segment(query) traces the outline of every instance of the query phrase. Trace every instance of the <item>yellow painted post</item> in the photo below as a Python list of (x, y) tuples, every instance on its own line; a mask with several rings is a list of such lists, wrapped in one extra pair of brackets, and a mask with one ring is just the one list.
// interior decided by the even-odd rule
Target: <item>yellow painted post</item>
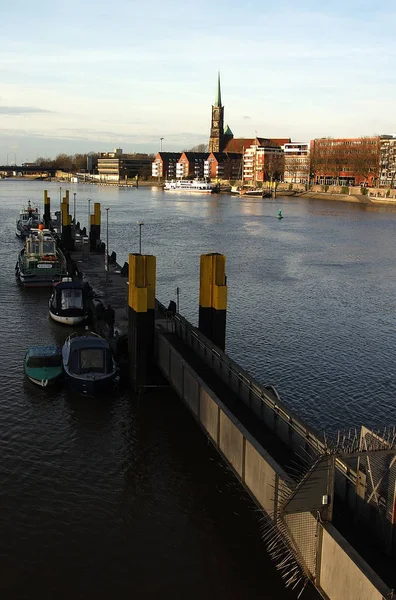
[(130, 375), (135, 391), (142, 387), (146, 384), (150, 369), (150, 365), (154, 354), (155, 306), (156, 274), (156, 257), (151, 255), (129, 254), (129, 278), (128, 301), (128, 343), (129, 347)]
[(50, 198), (48, 195), (48, 191), (44, 189), (44, 214), (43, 218), (45, 227), (49, 228), (51, 223), (50, 208)]
[(217, 253), (211, 253), (200, 256), (200, 289), (199, 312), (199, 327), (200, 331), (220, 348), (225, 350), (226, 313), (227, 303), (227, 290), (225, 268), (225, 256)]

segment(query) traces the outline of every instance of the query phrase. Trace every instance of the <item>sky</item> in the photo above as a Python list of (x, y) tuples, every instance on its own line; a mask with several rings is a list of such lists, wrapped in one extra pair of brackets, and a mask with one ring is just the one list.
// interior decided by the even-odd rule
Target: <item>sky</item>
[(161, 142), (164, 151), (180, 151), (208, 141), (212, 106), (215, 98), (218, 70), (221, 75), (222, 99), (225, 109), (225, 119), (236, 137), (289, 137), (296, 141), (307, 141), (316, 137), (357, 137), (376, 134), (396, 134), (395, 100), (396, 96), (396, 37), (394, 33), (396, 6), (395, 0), (333, 0), (330, 4), (313, 1), (226, 0), (178, 1), (93, 0), (61, 2), (57, 0), (20, 1), (2, 5), (0, 79), (0, 164), (31, 161), (39, 157), (53, 157), (62, 152), (69, 154), (111, 150), (118, 147), (127, 152), (159, 152)]

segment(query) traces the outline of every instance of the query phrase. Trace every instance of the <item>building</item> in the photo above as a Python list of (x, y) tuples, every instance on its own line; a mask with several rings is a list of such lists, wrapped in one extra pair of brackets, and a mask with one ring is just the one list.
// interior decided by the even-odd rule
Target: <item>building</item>
[(208, 153), (190, 152), (183, 152), (180, 157), (176, 165), (176, 178), (182, 179), (185, 178), (204, 178), (204, 166), (209, 154)]
[(251, 145), (245, 148), (243, 158), (243, 181), (255, 187), (259, 183), (266, 181), (275, 181), (283, 178), (284, 166), (284, 153), (282, 148), (269, 140), (261, 138), (256, 138)]
[(284, 181), (288, 183), (306, 183), (309, 181), (310, 165), (310, 146), (309, 142), (288, 142), (283, 145), (284, 155)]
[(135, 155), (123, 154), (122, 149), (115, 149), (114, 152), (107, 152), (99, 153), (98, 160), (98, 177), (100, 181), (109, 182), (115, 182), (124, 181), (130, 178), (145, 176), (149, 175), (151, 166), (152, 160), (148, 155)]
[(396, 136), (384, 135), (380, 139), (380, 169), (379, 173), (380, 181), (380, 185), (385, 187), (392, 188), (396, 187)]
[(372, 186), (378, 179), (380, 160), (380, 136), (351, 138), (323, 138), (312, 140), (310, 148), (310, 173), (314, 183), (329, 185), (342, 185), (346, 186), (365, 185)]
[(204, 164), (204, 174), (205, 178), (216, 179), (233, 180), (242, 179), (242, 154), (237, 153), (217, 152), (211, 152), (209, 155)]
[(177, 163), (181, 156), (181, 152), (159, 152), (156, 156), (154, 161), (152, 164), (152, 176), (158, 178), (162, 178), (171, 179), (176, 177), (176, 167)]

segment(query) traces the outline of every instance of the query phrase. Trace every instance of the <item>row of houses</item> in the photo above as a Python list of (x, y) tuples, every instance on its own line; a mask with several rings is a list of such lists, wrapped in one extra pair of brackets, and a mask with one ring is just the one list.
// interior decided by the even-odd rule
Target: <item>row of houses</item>
[(357, 138), (321, 138), (306, 142), (294, 142), (289, 139), (274, 139), (262, 138), (230, 140), (223, 152), (183, 152), (179, 153), (159, 152), (152, 163), (152, 176), (159, 179), (188, 178), (208, 178), (214, 180), (242, 181), (245, 185), (256, 185), (266, 181), (276, 180), (291, 183), (316, 183), (332, 185), (379, 185), (393, 188), (396, 184), (396, 137), (388, 135)]

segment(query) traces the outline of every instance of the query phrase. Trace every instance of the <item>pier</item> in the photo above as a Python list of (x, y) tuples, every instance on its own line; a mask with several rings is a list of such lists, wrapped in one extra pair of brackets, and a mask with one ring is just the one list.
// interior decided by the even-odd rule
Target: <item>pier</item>
[[(139, 254), (129, 254), (129, 262), (122, 266), (96, 243), (88, 248), (83, 239), (69, 254), (78, 274), (92, 287), (93, 320), (99, 332), (109, 337), (115, 348), (119, 340), (124, 340), (119, 358), (124, 359), (126, 373), (133, 389), (144, 399), (145, 387), (170, 385), (190, 411), (199, 426), (240, 482), (256, 503), (262, 514), (263, 541), (284, 578), (285, 584), (299, 593), (312, 584), (324, 599), (384, 599), (393, 597), (392, 582), (387, 569), (396, 554), (394, 522), (395, 508), (395, 431), (373, 432), (363, 427), (358, 431), (341, 432), (335, 439), (329, 439), (306, 424), (283, 403), (274, 387), (263, 387), (225, 353), (227, 289), (224, 256), (216, 254), (201, 255), (199, 311), (199, 327), (193, 326), (171, 306), (165, 307), (155, 296), (155, 257)], [(115, 312), (115, 336), (96, 315), (96, 305), (111, 305)], [(101, 227), (97, 221), (101, 211), (97, 207), (90, 225)], [(93, 238), (98, 241), (97, 228)]]

